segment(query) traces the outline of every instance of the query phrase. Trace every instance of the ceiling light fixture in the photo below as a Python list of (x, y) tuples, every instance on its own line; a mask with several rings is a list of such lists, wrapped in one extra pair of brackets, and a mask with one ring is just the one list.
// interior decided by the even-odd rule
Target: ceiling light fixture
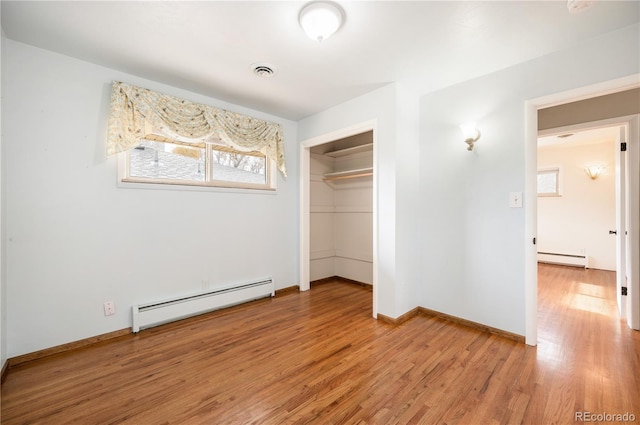
[(299, 15), (299, 23), (307, 35), (312, 39), (320, 42), (328, 38), (341, 27), (343, 20), (343, 11), (336, 3), (324, 1), (317, 1), (308, 4), (302, 9)]

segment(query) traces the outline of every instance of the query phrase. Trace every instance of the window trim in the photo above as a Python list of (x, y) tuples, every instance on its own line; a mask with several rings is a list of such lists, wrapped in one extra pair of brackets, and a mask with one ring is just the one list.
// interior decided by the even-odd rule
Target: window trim
[[(537, 193), (537, 197), (553, 198), (562, 197), (562, 166), (548, 166), (546, 167), (542, 167), (537, 169), (536, 181)], [(537, 184), (537, 177), (542, 173), (548, 174), (553, 172), (556, 174), (556, 191), (549, 193), (540, 193), (539, 188)]]
[[(214, 149), (210, 144), (206, 144), (205, 149), (205, 156), (207, 157), (205, 171), (207, 181), (200, 181), (173, 179), (162, 179), (142, 177), (137, 176), (133, 177), (129, 175), (130, 166), (129, 161), (129, 151), (121, 152), (117, 154), (118, 158), (117, 164), (118, 180), (118, 187), (131, 188), (169, 189), (180, 190), (215, 191), (221, 190), (225, 191), (267, 193), (275, 193), (277, 189), (276, 185), (277, 179), (277, 175), (276, 171), (277, 165), (275, 160), (265, 155), (266, 168), (265, 173), (266, 184), (248, 183), (210, 179), (213, 174), (213, 162), (210, 158)], [(237, 151), (240, 153), (245, 154), (244, 152)]]

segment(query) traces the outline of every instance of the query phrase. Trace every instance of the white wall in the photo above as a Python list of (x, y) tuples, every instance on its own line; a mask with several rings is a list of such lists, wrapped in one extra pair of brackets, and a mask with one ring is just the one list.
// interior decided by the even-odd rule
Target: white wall
[(421, 206), (426, 200), (421, 197), (421, 183), (420, 175), (421, 171), (420, 140), (420, 97), (418, 92), (407, 84), (396, 83), (398, 101), (396, 114), (397, 124), (396, 148), (397, 160), (397, 199), (396, 237), (397, 243), (397, 275), (398, 295), (396, 317), (403, 314), (420, 305), (416, 294), (419, 294), (422, 281), (421, 268), (421, 254), (425, 243), (432, 243), (421, 238), (421, 226), (426, 217), (423, 216)]
[[(587, 256), (590, 268), (616, 271), (616, 260), (615, 237), (607, 232), (616, 228), (615, 205), (615, 150), (614, 141), (595, 144), (575, 146), (544, 147), (538, 149), (538, 168), (559, 166), (562, 174), (562, 197), (538, 197), (538, 251)], [(606, 164), (605, 170), (599, 178), (592, 180), (584, 171), (585, 166), (596, 163)]]
[[(221, 284), (272, 275), (278, 288), (298, 285), (298, 254), (297, 219), (298, 203), (298, 152), (296, 123), (39, 49), (7, 40), (3, 53), (3, 107), (6, 193), (3, 201), (6, 207), (7, 275), (7, 339), (9, 357), (129, 327), (131, 323), (130, 305), (201, 290), (205, 280), (211, 288)], [(105, 140), (111, 80), (120, 80), (185, 98), (281, 123), (283, 127), (289, 177), (278, 176), (277, 193), (252, 194), (223, 191), (208, 192), (116, 188), (116, 158), (105, 159)], [(103, 316), (102, 303), (108, 300), (115, 301), (117, 315), (108, 317)]]
[[(4, 103), (4, 98), (2, 94), (2, 87), (4, 84), (4, 70), (5, 62), (4, 58), (6, 42), (5, 35), (0, 23), (0, 368), (4, 365), (7, 359), (7, 350), (6, 337), (7, 333), (6, 322), (6, 274), (5, 251), (5, 229), (4, 225), (5, 221), (4, 206), (5, 208), (4, 195), (5, 191), (4, 186), (5, 181), (4, 176), (4, 134), (2, 128), (2, 124), (4, 120), (2, 113), (2, 106)], [(0, 21), (1, 23), (1, 9), (0, 7)]]
[[(421, 136), (420, 154), (421, 188), (419, 197), (423, 225), (421, 234), (423, 245), (420, 255), (422, 263), (422, 281), (415, 296), (422, 306), (521, 335), (525, 335), (525, 243), (525, 208), (508, 208), (509, 192), (524, 191), (525, 176), (525, 101), (532, 99), (638, 73), (640, 66), (639, 25), (634, 25), (597, 38), (591, 39), (569, 49), (423, 96), (420, 104)], [(467, 152), (457, 125), (470, 120), (477, 120), (482, 136), (473, 152)]]
[(309, 272), (311, 281), (335, 276), (335, 205), (333, 188), (323, 181), (323, 174), (333, 171), (333, 158), (311, 153), (310, 158), (310, 266)]
[(371, 176), (358, 179), (336, 181), (334, 196), (336, 209), (335, 218), (335, 246), (336, 250), (335, 275), (360, 282), (373, 284), (373, 229), (373, 189)]

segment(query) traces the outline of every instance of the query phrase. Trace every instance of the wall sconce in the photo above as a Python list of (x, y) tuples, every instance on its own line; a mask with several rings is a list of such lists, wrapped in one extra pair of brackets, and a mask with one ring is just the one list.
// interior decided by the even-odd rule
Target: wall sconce
[(474, 147), (474, 143), (480, 138), (481, 133), (477, 128), (475, 123), (471, 122), (459, 125), (465, 141), (468, 145), (467, 151), (472, 151)]
[(596, 165), (590, 165), (592, 166), (588, 166), (584, 169), (586, 173), (590, 178), (594, 180), (598, 178), (602, 173), (604, 170), (604, 166)]
[(320, 42), (329, 37), (341, 27), (343, 19), (343, 13), (340, 7), (336, 3), (325, 1), (315, 1), (305, 6), (301, 11), (299, 15), (299, 23), (309, 38)]

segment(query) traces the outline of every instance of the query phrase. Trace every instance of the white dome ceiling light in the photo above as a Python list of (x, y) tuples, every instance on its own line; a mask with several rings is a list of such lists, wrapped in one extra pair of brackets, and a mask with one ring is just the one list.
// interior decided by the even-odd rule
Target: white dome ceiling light
[(332, 2), (320, 1), (307, 4), (301, 11), (299, 15), (299, 22), (304, 31), (310, 38), (319, 42), (328, 38), (340, 28), (343, 22), (343, 11), (338, 5)]

